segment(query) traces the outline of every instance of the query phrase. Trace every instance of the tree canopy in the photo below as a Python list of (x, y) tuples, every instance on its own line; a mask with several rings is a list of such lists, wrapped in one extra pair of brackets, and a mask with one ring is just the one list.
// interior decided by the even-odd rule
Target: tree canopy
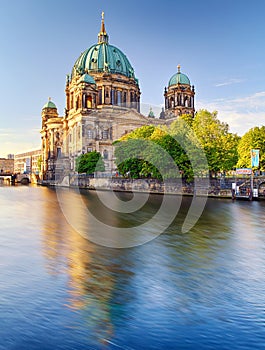
[(104, 171), (105, 169), (104, 162), (100, 153), (95, 151), (93, 151), (83, 154), (82, 154), (76, 158), (76, 169), (78, 173), (84, 173), (91, 174), (97, 171)]
[(214, 173), (227, 171), (232, 169), (235, 167), (238, 160), (238, 154), (237, 149), (240, 138), (237, 134), (230, 133), (228, 124), (220, 121), (217, 117), (217, 111), (212, 112), (212, 113), (206, 110), (201, 110), (196, 113), (192, 125), (192, 127), (195, 133), (203, 147), (207, 158), (210, 172)]
[(180, 174), (190, 181), (194, 175), (194, 171), (189, 158), (193, 156), (189, 150), (193, 144), (193, 151), (197, 147), (191, 137), (191, 133), (187, 132), (189, 128), (188, 124), (184, 121), (178, 120), (172, 127), (160, 126), (161, 127), (148, 126), (144, 126), (135, 130), (131, 133), (122, 137), (119, 141), (115, 143), (115, 152), (116, 162), (119, 172), (123, 175), (129, 175), (133, 178), (144, 177), (150, 177), (160, 179), (180, 177)]
[[(193, 116), (188, 114), (182, 115), (173, 121), (170, 126), (166, 125), (155, 126), (151, 125), (142, 126), (123, 136), (118, 140), (114, 142), (116, 163), (118, 170), (122, 175), (134, 178), (150, 177), (159, 179), (172, 178), (182, 176), (188, 181), (192, 181), (195, 176), (200, 176), (209, 172), (211, 175), (239, 168), (251, 167), (251, 149), (259, 149), (259, 169), (265, 172), (265, 126), (255, 127), (246, 132), (242, 137), (230, 132), (228, 124), (219, 120), (216, 111), (210, 112), (202, 108)], [(79, 156), (76, 160), (76, 168), (79, 173), (91, 174), (97, 171), (105, 171), (104, 162), (99, 152), (93, 151)], [(207, 161), (207, 170), (202, 159), (206, 157)]]
[[(188, 181), (192, 180), (194, 175), (200, 175), (205, 173), (205, 167), (202, 161), (202, 152), (206, 157), (208, 164), (208, 169), (212, 173), (223, 172), (234, 168), (238, 160), (238, 152), (237, 150), (240, 137), (230, 132), (228, 124), (220, 121), (217, 117), (217, 112), (210, 112), (206, 110), (201, 110), (196, 113), (194, 118), (190, 115), (183, 115), (177, 119), (169, 126), (143, 126), (124, 136), (115, 143), (115, 152), (116, 162), (118, 169), (122, 175), (129, 175), (134, 178), (151, 176), (158, 178), (179, 176), (180, 172)], [(173, 167), (172, 159), (175, 165)]]
[(237, 167), (242, 168), (247, 167), (251, 167), (251, 153), (250, 153), (252, 149), (259, 149), (260, 153), (260, 162), (259, 166), (260, 170), (264, 171), (265, 169), (265, 126), (260, 126), (262, 127), (256, 127), (252, 128), (247, 132), (243, 135), (238, 145), (238, 150), (239, 158), (237, 163)]

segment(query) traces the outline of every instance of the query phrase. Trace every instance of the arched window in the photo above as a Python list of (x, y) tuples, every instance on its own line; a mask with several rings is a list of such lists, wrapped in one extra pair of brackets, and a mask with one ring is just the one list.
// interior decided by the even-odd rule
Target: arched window
[(87, 96), (86, 104), (86, 108), (92, 108), (92, 97), (91, 96)]
[(181, 106), (184, 106), (185, 102), (184, 100), (184, 96), (182, 93), (181, 98)]
[(121, 91), (117, 91), (117, 103), (120, 107), (122, 100), (122, 92)]
[(123, 103), (126, 104), (127, 100), (127, 93), (125, 92), (123, 92)]
[(93, 133), (92, 129), (88, 129), (87, 132), (87, 137), (90, 139), (94, 138), (93, 137)]
[(114, 105), (115, 105), (115, 90), (112, 89), (111, 92), (111, 104)]
[(99, 95), (99, 105), (103, 104), (102, 103), (102, 89), (99, 89), (98, 95), (99, 93), (98, 97)]
[(104, 160), (107, 160), (108, 158), (108, 151), (106, 150), (104, 150), (103, 155)]
[(108, 139), (109, 133), (108, 129), (104, 129), (102, 133), (102, 139), (104, 139), (104, 140)]

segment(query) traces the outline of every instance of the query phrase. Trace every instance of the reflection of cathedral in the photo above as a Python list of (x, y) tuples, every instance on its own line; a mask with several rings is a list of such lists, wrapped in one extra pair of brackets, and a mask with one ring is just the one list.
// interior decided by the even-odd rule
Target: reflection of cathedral
[(95, 150), (102, 154), (107, 171), (112, 171), (114, 167), (113, 158), (113, 142), (125, 134), (140, 126), (152, 124), (168, 124), (181, 114), (188, 113), (194, 115), (194, 89), (187, 76), (180, 72), (180, 66), (178, 66), (178, 72), (172, 76), (164, 93), (165, 101), (165, 109), (163, 108), (159, 118), (155, 118), (151, 109), (148, 118), (140, 113), (140, 91), (139, 84), (129, 60), (121, 50), (108, 43), (109, 39), (105, 27), (103, 13), (100, 31), (98, 35), (98, 43), (83, 52), (76, 61), (70, 75), (67, 76), (66, 87), (66, 101), (65, 116), (59, 117), (56, 106), (52, 101), (48, 101), (42, 108), (42, 127), (41, 131), (42, 145), (42, 178), (47, 179), (53, 179), (55, 163), (58, 158), (64, 159), (70, 172), (75, 170), (75, 159), (78, 155)]

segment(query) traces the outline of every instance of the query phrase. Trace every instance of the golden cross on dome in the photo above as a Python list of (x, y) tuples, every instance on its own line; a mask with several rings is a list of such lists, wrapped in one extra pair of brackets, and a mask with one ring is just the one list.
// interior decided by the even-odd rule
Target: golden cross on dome
[(104, 20), (104, 12), (103, 10), (101, 14), (102, 16), (102, 20)]
[(178, 68), (178, 72), (180, 72), (180, 69), (181, 67), (179, 63), (177, 67)]

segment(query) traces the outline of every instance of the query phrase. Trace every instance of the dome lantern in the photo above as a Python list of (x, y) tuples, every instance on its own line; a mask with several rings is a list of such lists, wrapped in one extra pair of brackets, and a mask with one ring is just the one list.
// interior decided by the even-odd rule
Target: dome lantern
[(98, 44), (100, 44), (104, 43), (108, 44), (108, 35), (105, 28), (104, 17), (104, 12), (102, 12), (101, 26), (100, 31), (98, 34)]

